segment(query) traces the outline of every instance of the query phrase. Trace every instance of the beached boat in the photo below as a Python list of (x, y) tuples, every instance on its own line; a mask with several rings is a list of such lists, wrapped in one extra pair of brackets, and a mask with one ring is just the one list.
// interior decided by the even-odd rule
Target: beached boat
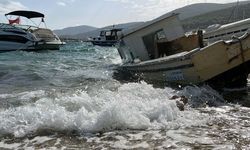
[(100, 31), (100, 35), (97, 37), (89, 38), (89, 40), (87, 40), (93, 44), (93, 45), (104, 46), (114, 46), (118, 41), (120, 37), (119, 38), (119, 33), (123, 30), (119, 28), (114, 28), (112, 29), (108, 29)]
[(204, 47), (202, 31), (200, 31), (192, 35), (186, 36), (180, 22), (177, 14), (173, 14), (169, 16), (162, 16), (154, 20), (150, 21), (139, 27), (123, 33), (123, 37), (120, 42), (118, 50), (123, 62), (123, 64), (117, 68), (116, 76), (122, 75), (123, 77), (130, 78), (137, 78), (152, 82), (180, 84), (193, 84), (208, 83), (217, 87), (238, 87), (245, 86), (247, 82), (247, 78), (250, 71), (249, 67), (250, 63), (250, 37), (247, 32), (243, 36), (234, 38), (226, 41), (220, 40)]
[(61, 41), (55, 33), (49, 29), (45, 28), (40, 28), (39, 25), (21, 25), (20, 22), (20, 17), (24, 17), (28, 19), (38, 18), (42, 18), (40, 23), (44, 23), (46, 27), (46, 25), (44, 21), (44, 14), (38, 12), (30, 11), (14, 11), (4, 15), (7, 17), (10, 16), (18, 16), (16, 19), (12, 20), (9, 19), (9, 24), (1, 23), (0, 24), (0, 51), (3, 52), (19, 50), (33, 51), (40, 50), (59, 50), (60, 45), (66, 44), (65, 43)]

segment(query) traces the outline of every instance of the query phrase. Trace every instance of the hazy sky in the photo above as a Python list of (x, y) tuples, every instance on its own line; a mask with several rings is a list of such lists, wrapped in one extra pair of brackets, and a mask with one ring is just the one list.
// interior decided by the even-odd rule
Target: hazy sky
[(98, 27), (102, 27), (108, 25), (137, 21), (145, 21), (150, 20), (161, 15), (177, 8), (182, 7), (189, 4), (198, 3), (224, 3), (235, 2), (238, 0), (0, 0), (0, 22), (6, 22), (6, 19), (3, 14), (11, 11), (18, 10), (33, 10), (42, 12), (46, 15), (45, 19), (49, 28), (58, 29), (71, 26), (82, 25), (88, 25)]

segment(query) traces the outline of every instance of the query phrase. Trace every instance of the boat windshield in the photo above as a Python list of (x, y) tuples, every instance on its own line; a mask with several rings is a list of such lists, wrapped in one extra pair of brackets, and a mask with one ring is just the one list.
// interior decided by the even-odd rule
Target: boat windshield
[(11, 29), (15, 28), (15, 27), (9, 24), (1, 23), (0, 24), (0, 29)]
[(100, 36), (105, 36), (105, 31), (101, 31), (100, 34)]
[(16, 27), (12, 25), (3, 23), (0, 23), (0, 28), (2, 31), (6, 31), (13, 30), (23, 31), (23, 29), (21, 28)]
[(30, 25), (24, 25), (17, 24), (13, 25), (14, 27), (19, 28), (26, 30), (34, 30), (38, 29), (38, 27)]
[(33, 31), (40, 28), (37, 28), (39, 27), (28, 25), (21, 25), (17, 24), (13, 25), (2, 23), (0, 23), (0, 29), (5, 31), (10, 30), (16, 30), (25, 31), (29, 31), (27, 30)]

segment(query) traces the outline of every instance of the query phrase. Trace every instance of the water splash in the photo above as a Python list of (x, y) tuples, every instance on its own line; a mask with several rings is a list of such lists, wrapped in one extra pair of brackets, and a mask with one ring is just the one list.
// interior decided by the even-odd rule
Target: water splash
[(174, 100), (169, 99), (177, 92), (170, 88), (160, 89), (152, 88), (154, 87), (143, 82), (141, 83), (132, 83), (121, 85), (115, 90), (101, 89), (103, 88), (88, 92), (81, 89), (71, 93), (67, 92), (65, 94), (55, 90), (49, 91), (33, 91), (26, 93), (21, 93), (14, 95), (0, 95), (2, 97), (17, 97), (18, 100), (22, 100), (26, 102), (26, 105), (22, 105), (4, 110), (0, 111), (0, 119), (2, 120), (0, 124), (0, 131), (1, 135), (8, 134), (13, 134), (18, 137), (21, 137), (38, 130), (49, 129), (64, 131), (77, 131), (78, 133), (95, 132), (103, 132), (115, 130), (135, 129), (139, 130), (169, 128), (175, 128), (192, 124), (197, 121), (193, 120), (199, 116), (197, 111), (183, 113), (179, 111)]
[(183, 90), (179, 91), (178, 95), (183, 95), (189, 99), (189, 105), (192, 107), (198, 108), (199, 107), (203, 107), (210, 106), (210, 107), (214, 106), (218, 106), (225, 105), (225, 101), (226, 102), (222, 96), (216, 91), (209, 86), (205, 85), (203, 86), (185, 86)]

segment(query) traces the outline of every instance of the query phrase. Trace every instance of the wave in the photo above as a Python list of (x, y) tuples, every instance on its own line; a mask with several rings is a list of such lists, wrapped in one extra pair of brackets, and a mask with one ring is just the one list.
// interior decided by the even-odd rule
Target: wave
[(15, 94), (2, 94), (0, 97), (5, 98), (16, 97), (19, 102), (22, 101), (23, 105), (8, 108), (0, 111), (0, 135), (12, 134), (17, 137), (21, 137), (37, 131), (37, 130), (52, 129), (56, 131), (77, 131), (79, 134), (84, 133), (103, 132), (115, 130), (119, 130), (134, 129), (138, 130), (159, 129), (178, 128), (195, 125), (205, 124), (208, 119), (209, 121), (209, 116), (202, 114), (195, 110), (190, 108), (184, 111), (185, 112), (180, 111), (176, 105), (176, 101), (170, 98), (188, 90), (178, 91), (171, 88), (159, 89), (143, 82), (141, 83), (133, 83), (118, 85), (117, 89), (110, 90), (105, 88), (93, 89), (89, 91), (84, 90), (80, 90), (63, 93), (63, 92), (54, 90), (50, 91), (33, 91)]

